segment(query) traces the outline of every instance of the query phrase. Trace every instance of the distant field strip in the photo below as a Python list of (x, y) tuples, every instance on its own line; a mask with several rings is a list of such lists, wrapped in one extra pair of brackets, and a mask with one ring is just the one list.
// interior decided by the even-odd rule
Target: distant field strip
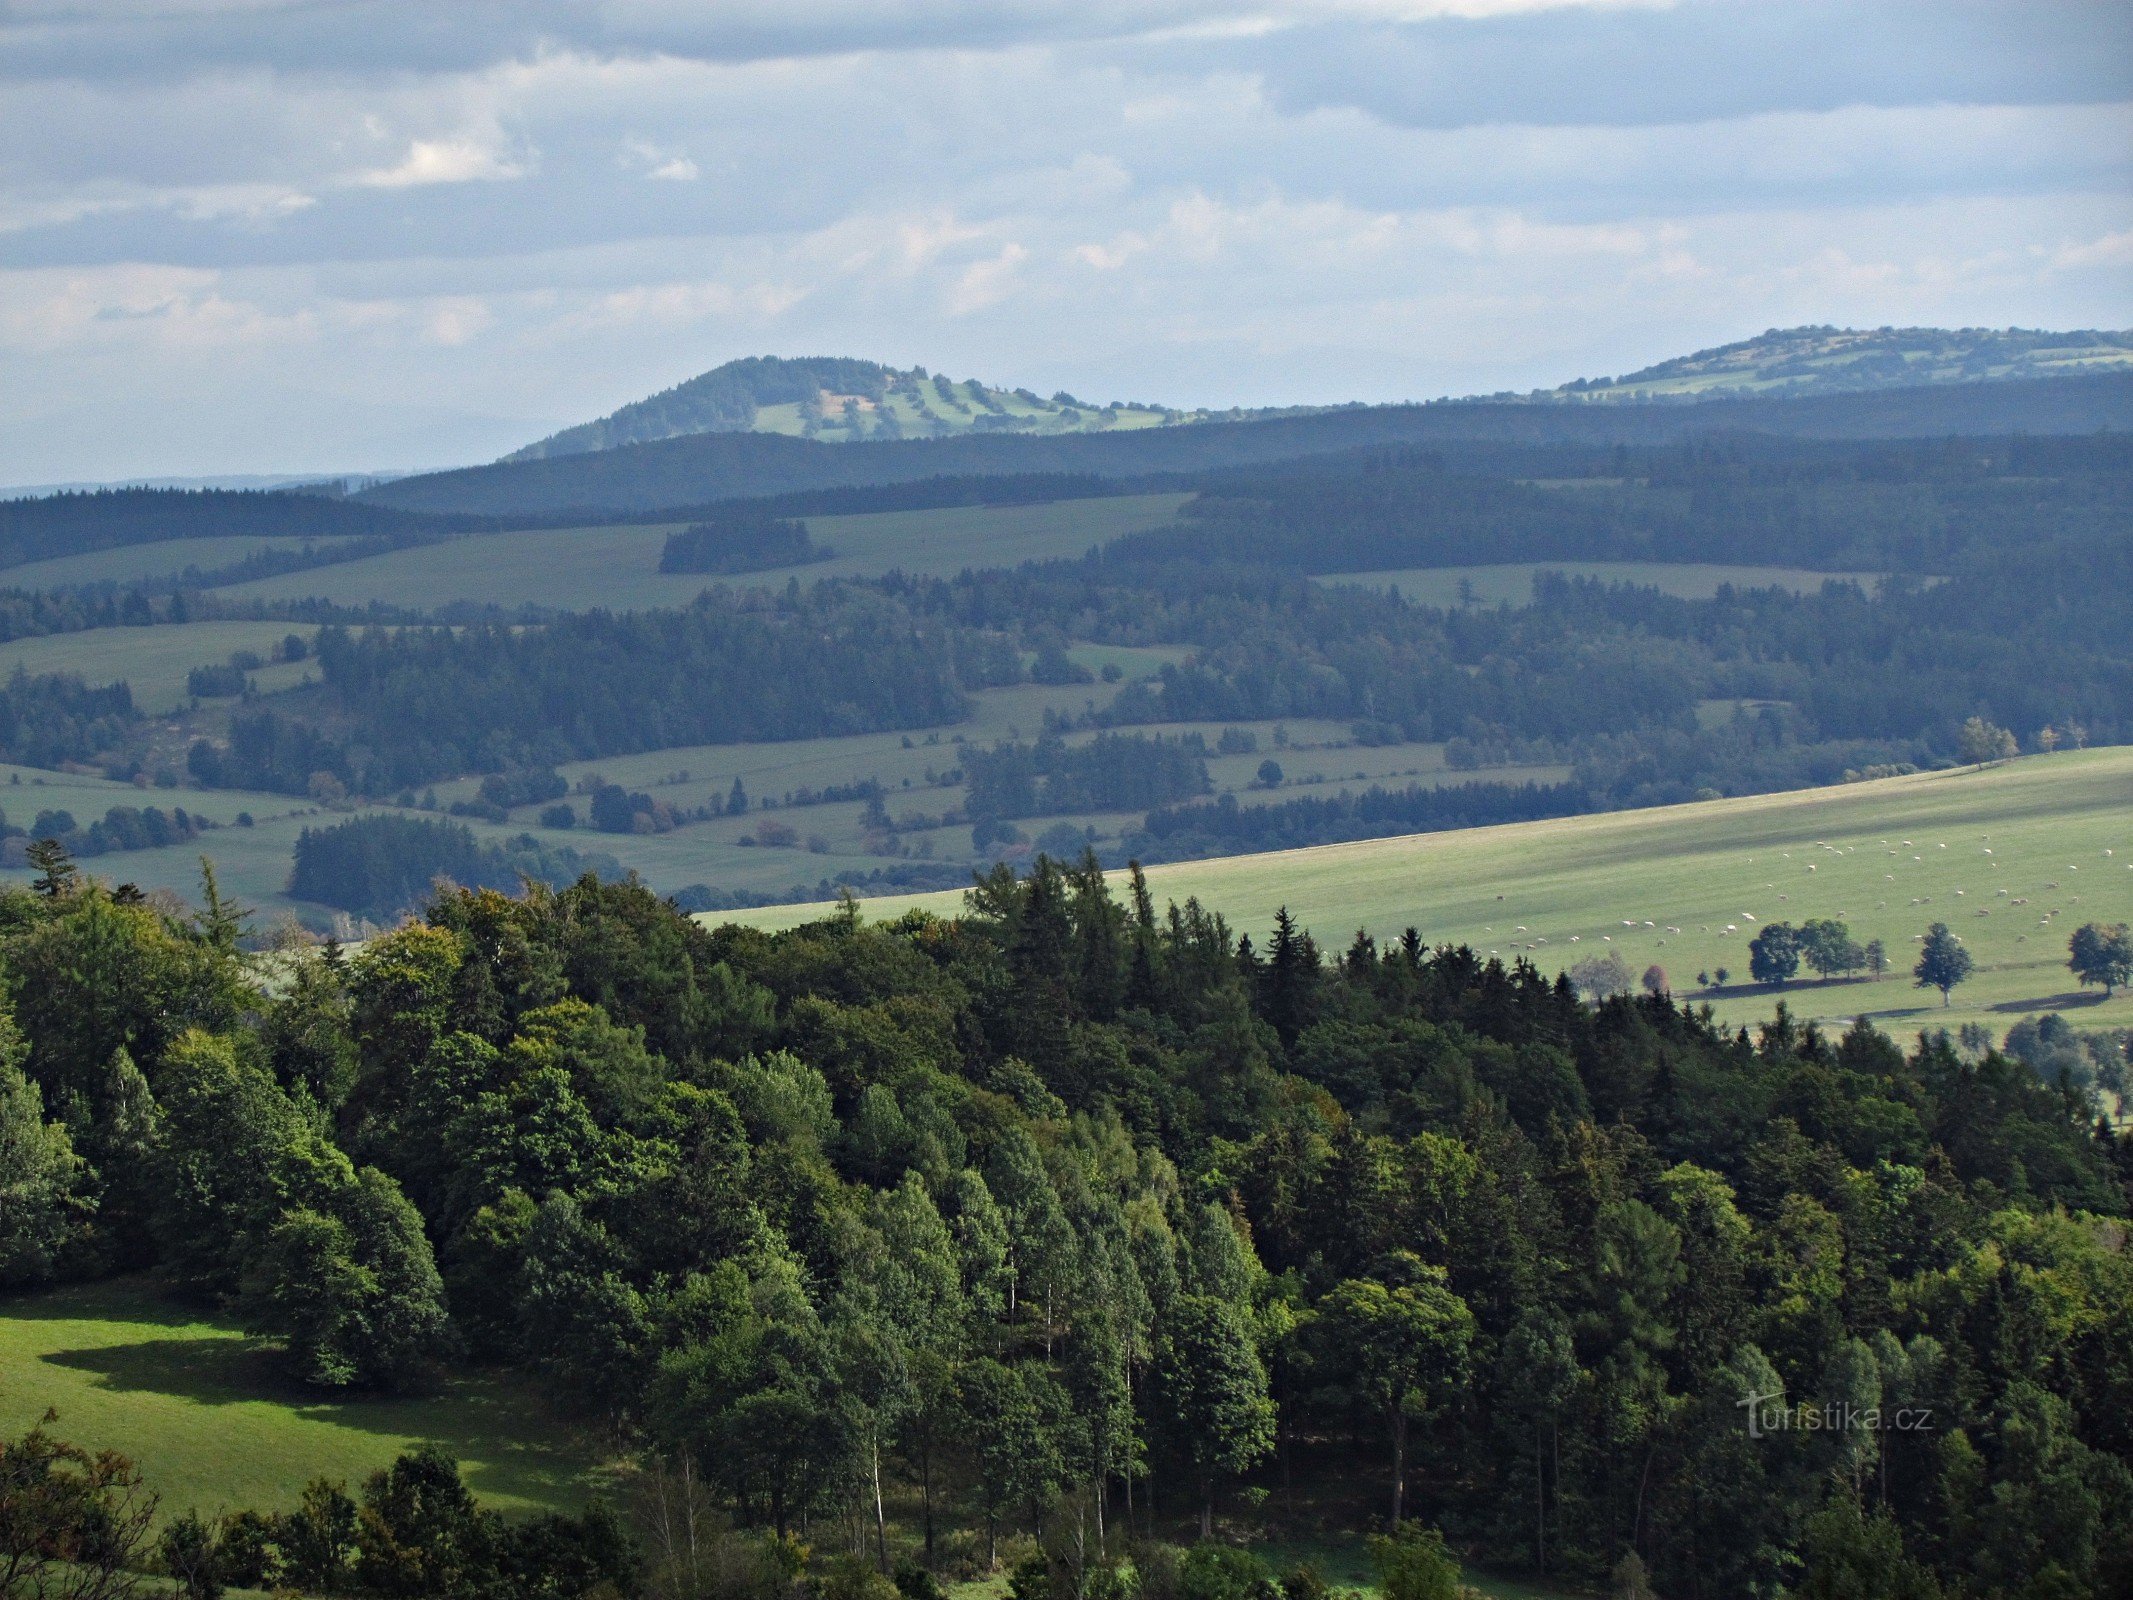
[(158, 541), (38, 561), (0, 569), (0, 587), (37, 589), (106, 582), (124, 584), (179, 574), (192, 567), (208, 573), (266, 551), (299, 550), (307, 545), (326, 550), (337, 542), (333, 537), (215, 536), (206, 538)]
[(271, 663), (272, 650), (291, 633), (310, 641), (319, 632), (315, 625), (280, 622), (218, 621), (146, 627), (105, 628), (19, 640), (0, 645), (0, 678), (13, 673), (18, 666), (32, 674), (74, 673), (92, 686), (127, 681), (138, 709), (155, 715), (187, 704), (186, 678), (191, 668), (224, 662), (236, 650), (250, 650), (271, 661), (252, 675), (263, 693), (296, 685), (308, 671), (316, 674), (315, 662)]
[(1163, 494), (1084, 499), (1036, 505), (960, 507), (806, 519), (813, 535), (839, 552), (834, 559), (805, 566), (730, 577), (660, 573), (657, 565), (672, 523), (537, 530), (475, 536), (242, 583), (217, 591), (233, 598), (279, 600), (317, 597), (352, 606), (377, 601), (420, 609), (460, 601), (511, 607), (529, 604), (563, 609), (680, 607), (711, 585), (782, 587), (790, 577), (806, 583), (833, 576), (878, 576), (893, 569), (949, 577), (967, 567), (1013, 566), (1025, 561), (1079, 556), (1094, 545), (1168, 522), (1187, 495)]
[[(1359, 926), (1384, 939), (1414, 923), (1431, 943), (1456, 942), (1558, 971), (1591, 954), (1618, 953), (1635, 973), (1652, 963), (1666, 968), (1677, 996), (1694, 993), (1696, 972), (1730, 967), (1735, 983), (1711, 999), (1722, 1020), (1766, 1017), (1777, 994), (1744, 986), (1748, 940), (1764, 921), (1841, 917), (1861, 942), (1879, 937), (1889, 948), (1893, 976), (1878, 982), (1793, 985), (1783, 996), (1803, 1015), (1844, 1019), (1863, 1011), (1894, 1032), (1980, 1020), (2001, 1031), (2027, 1010), (2066, 1009), (2082, 1027), (2133, 1026), (2133, 997), (2080, 993), (2065, 966), (2067, 936), (2083, 921), (2133, 921), (2133, 747), (2025, 758), (1984, 772), (1967, 769), (1763, 796), (1159, 866), (1147, 874), (1159, 900), (1195, 895), (1257, 936), (1284, 904), (1326, 944), (1341, 946)], [(1909, 979), (1916, 937), (1932, 920), (1946, 921), (1972, 951), (1980, 970), (1947, 1010)], [(821, 905), (714, 915), (707, 919), (785, 928), (826, 913)], [(868, 915), (888, 917), (914, 904), (951, 916), (962, 902), (955, 893), (867, 901)]]
[[(1684, 599), (1710, 599), (1725, 585), (1741, 588), (1783, 588), (1799, 594), (1819, 591), (1826, 581), (1858, 582), (1870, 590), (1880, 574), (1828, 572), (1788, 567), (1691, 563), (1566, 561), (1481, 565), (1465, 567), (1387, 569), (1367, 572), (1318, 575), (1321, 583), (1397, 589), (1404, 598), (1425, 605), (1450, 608), (1465, 601), (1490, 606), (1501, 604), (1524, 605), (1531, 600), (1534, 574), (1559, 571), (1567, 576), (1658, 588), (1664, 593)], [(1461, 594), (1462, 582), (1472, 585), (1470, 595)]]

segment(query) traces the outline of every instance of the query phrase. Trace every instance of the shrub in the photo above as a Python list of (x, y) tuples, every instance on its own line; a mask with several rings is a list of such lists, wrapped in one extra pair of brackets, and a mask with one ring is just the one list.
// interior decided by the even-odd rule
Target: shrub
[(233, 698), (243, 694), (248, 682), (245, 669), (231, 663), (195, 667), (187, 673), (187, 693), (196, 698)]
[(1462, 1600), (1461, 1567), (1447, 1551), (1442, 1533), (1410, 1521), (1401, 1523), (1393, 1536), (1374, 1536), (1369, 1542), (1371, 1557), (1385, 1600)]
[(1177, 1600), (1253, 1600), (1272, 1580), (1272, 1574), (1265, 1562), (1249, 1551), (1205, 1539), (1187, 1551), (1178, 1567)]

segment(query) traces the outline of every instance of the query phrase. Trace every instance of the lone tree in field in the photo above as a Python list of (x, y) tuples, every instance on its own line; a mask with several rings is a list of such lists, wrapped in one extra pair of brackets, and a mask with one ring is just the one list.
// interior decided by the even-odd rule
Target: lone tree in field
[(2107, 1001), (2117, 988), (2133, 984), (2133, 929), (2124, 923), (2114, 925), (2092, 922), (2077, 929), (2071, 937), (2069, 967), (2077, 976), (2082, 985), (2096, 984), (2105, 988)]
[(1950, 1004), (1950, 991), (1970, 976), (1974, 966), (1973, 958), (1944, 922), (1930, 925), (1922, 945), (1920, 958), (1913, 970), (1917, 987), (1938, 989), (1942, 993), (1944, 1006)]
[(2018, 745), (2012, 732), (1977, 716), (1972, 716), (1963, 724), (1958, 737), (1958, 751), (1964, 762), (1980, 767), (1988, 762), (2010, 759), (2018, 754)]
[(1578, 961), (1567, 970), (1570, 981), (1579, 992), (1595, 1003), (1610, 996), (1629, 992), (1634, 981), (1630, 968), (1617, 953), (1610, 952)]
[(1800, 962), (1799, 932), (1788, 923), (1770, 923), (1750, 943), (1750, 973), (1755, 982), (1780, 987), (1797, 974)]

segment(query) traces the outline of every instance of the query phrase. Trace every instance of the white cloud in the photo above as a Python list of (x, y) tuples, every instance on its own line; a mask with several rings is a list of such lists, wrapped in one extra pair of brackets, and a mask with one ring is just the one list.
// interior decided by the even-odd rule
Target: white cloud
[(526, 176), (530, 165), (472, 138), (431, 140), (412, 139), (403, 158), (394, 165), (366, 170), (353, 181), (371, 188), (405, 188), (439, 184), (508, 180)]
[[(590, 416), (740, 353), (844, 350), (1075, 392), (1226, 404), (1495, 390), (1614, 370), (1782, 322), (2133, 323), (2133, 66), (2091, 40), (2076, 61), (2063, 0), (1997, 10), (1986, 0), (1684, 0), (1679, 6), (1510, 0), (912, 0), (546, 0), (542, 7), (418, 7), (400, 0), (174, 0), (121, 7), (73, 1), (0, 11), (0, 220), (0, 407), (48, 417), (146, 392), (208, 395), (251, 420), (233, 434), (270, 469), (275, 445), (351, 428), (347, 460), (383, 460), (408, 394), (432, 400), (469, 455), (493, 446), (497, 418)], [(12, 479), (46, 479), (24, 452), (80, 453), (58, 425), (0, 443)], [(117, 472), (164, 446), (111, 429), (94, 435)]]

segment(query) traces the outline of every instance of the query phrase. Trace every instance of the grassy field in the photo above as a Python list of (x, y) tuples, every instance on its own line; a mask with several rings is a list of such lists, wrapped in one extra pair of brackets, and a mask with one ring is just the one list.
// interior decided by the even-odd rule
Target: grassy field
[(1710, 599), (1723, 584), (1741, 588), (1782, 588), (1798, 593), (1816, 592), (1830, 579), (1873, 585), (1876, 574), (1839, 573), (1787, 567), (1651, 562), (1540, 562), (1433, 568), (1413, 568), (1321, 575), (1319, 582), (1396, 589), (1408, 601), (1440, 608), (1461, 604), (1461, 581), (1472, 584), (1472, 603), (1489, 606), (1530, 603), (1534, 574), (1553, 571), (1575, 577), (1655, 587), (1667, 594), (1685, 599)]
[(805, 583), (831, 576), (876, 576), (893, 569), (946, 576), (974, 566), (1011, 566), (1026, 560), (1079, 556), (1095, 544), (1169, 521), (1186, 496), (1169, 494), (1101, 498), (1025, 506), (969, 507), (806, 519), (813, 534), (839, 552), (833, 560), (737, 578), (661, 574), (657, 565), (672, 524), (523, 531), (465, 538), (235, 585), (218, 592), (237, 598), (277, 600), (319, 597), (352, 606), (376, 600), (412, 608), (464, 601), (510, 607), (529, 604), (567, 609), (636, 609), (684, 605), (715, 582), (782, 587), (790, 576)]
[[(246, 648), (270, 659), (273, 648), (292, 632), (309, 640), (319, 631), (314, 625), (279, 622), (215, 621), (140, 628), (110, 628), (24, 639), (0, 645), (0, 676), (12, 674), (19, 666), (30, 673), (76, 673), (92, 686), (127, 681), (137, 707), (150, 714), (161, 714), (187, 704), (186, 677), (190, 668), (226, 661), (233, 651)], [(315, 664), (271, 662), (252, 675), (257, 686), (265, 693), (296, 685)]]
[(180, 574), (190, 567), (209, 571), (239, 562), (258, 552), (329, 546), (331, 538), (233, 535), (146, 543), (16, 565), (3, 570), (6, 586), (33, 589), (103, 582), (128, 583)]
[[(1357, 1535), (1329, 1535), (1320, 1537), (1271, 1539), (1251, 1548), (1279, 1577), (1305, 1565), (1312, 1566), (1333, 1590), (1364, 1596), (1378, 1596), (1380, 1591), (1364, 1538)], [(1491, 1600), (1573, 1600), (1580, 1592), (1523, 1580), (1491, 1576), (1469, 1568), (1463, 1574), (1464, 1582)]]
[(486, 1502), (507, 1512), (581, 1506), (603, 1483), (598, 1450), (555, 1417), (537, 1394), (515, 1382), (484, 1378), (454, 1379), (433, 1395), (336, 1401), (293, 1386), (280, 1376), (271, 1352), (223, 1320), (171, 1305), (133, 1279), (0, 1299), (0, 1437), (20, 1434), (51, 1407), (59, 1412), (55, 1434), (86, 1447), (116, 1449), (134, 1458), (168, 1515), (188, 1509), (288, 1509), (308, 1480), (321, 1475), (353, 1484), (416, 1444), (433, 1441), (462, 1460), (469, 1483)]
[[(2081, 1027), (2133, 1027), (2133, 996), (2079, 990), (2065, 967), (2067, 936), (2083, 921), (2133, 921), (2133, 748), (2117, 747), (1814, 790), (1156, 867), (1148, 875), (1159, 899), (1196, 895), (1257, 936), (1284, 904), (1324, 942), (1341, 946), (1358, 925), (1386, 938), (1412, 922), (1432, 942), (1464, 942), (1508, 960), (1521, 954), (1549, 971), (1613, 950), (1637, 973), (1653, 962), (1668, 970), (1676, 995), (1696, 994), (1695, 973), (1723, 965), (1744, 976), (1748, 941), (1762, 921), (1842, 917), (1860, 941), (1880, 937), (1891, 951), (1892, 975), (1880, 981), (1793, 984), (1782, 994), (1799, 1014), (1836, 1022), (1862, 1013), (1895, 1035), (1977, 1021), (2002, 1032), (2022, 1015), (2056, 1008)], [(1934, 920), (1947, 921), (1972, 952), (1979, 970), (1947, 1009), (1908, 977), (1917, 936)], [(1708, 997), (1719, 1019), (1737, 1024), (1766, 1017), (1779, 994), (1738, 981)], [(819, 905), (713, 916), (781, 928), (824, 914)], [(949, 894), (870, 901), (870, 912), (886, 917), (913, 903), (952, 915), (961, 898)]]

